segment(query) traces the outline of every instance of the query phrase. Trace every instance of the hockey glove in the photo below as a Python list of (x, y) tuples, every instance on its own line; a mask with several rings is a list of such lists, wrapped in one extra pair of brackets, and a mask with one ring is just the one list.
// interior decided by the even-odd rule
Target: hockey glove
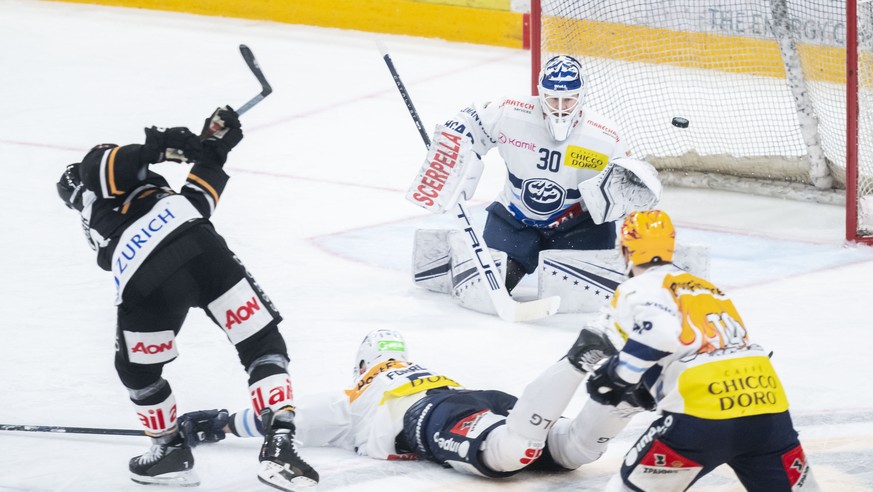
[(641, 410), (652, 410), (656, 409), (656, 403), (646, 387), (639, 383), (632, 385), (615, 374), (615, 368), (618, 362), (618, 356), (613, 356), (607, 362), (596, 368), (587, 382), (587, 388), (590, 398), (599, 403), (616, 407), (625, 407), (629, 406)]
[(148, 164), (169, 161), (184, 163), (199, 161), (202, 150), (201, 142), (191, 131), (184, 127), (165, 128), (153, 126), (145, 129), (146, 137), (145, 144), (142, 150), (140, 158), (141, 164)]
[(67, 166), (57, 184), (57, 190), (60, 197), (68, 208), (81, 212), (83, 208), (83, 199), (82, 195), (84, 188), (79, 175), (79, 171), (80, 163), (75, 163)]
[(567, 353), (567, 358), (570, 363), (579, 370), (585, 373), (593, 372), (595, 368), (600, 361), (616, 354), (617, 350), (604, 333), (587, 328), (583, 328), (574, 344)]
[(220, 410), (205, 410), (186, 413), (179, 417), (178, 421), (180, 432), (185, 442), (191, 447), (195, 447), (202, 443), (212, 443), (220, 441), (225, 438), (225, 433), (224, 428), (228, 424), (229, 416), (227, 409)]
[(206, 119), (200, 136), (203, 148), (203, 156), (202, 163), (205, 165), (221, 167), (226, 161), (227, 155), (243, 138), (243, 134), (237, 113), (227, 105), (216, 109), (210, 117)]

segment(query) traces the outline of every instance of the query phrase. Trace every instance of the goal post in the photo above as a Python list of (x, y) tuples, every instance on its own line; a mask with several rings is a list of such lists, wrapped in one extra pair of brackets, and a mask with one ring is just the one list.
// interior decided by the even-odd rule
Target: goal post
[[(656, 165), (665, 184), (723, 189), (846, 206), (846, 239), (873, 244), (873, 0), (790, 0), (676, 0), (668, 2), (640, 2), (636, 0), (531, 0), (531, 76), (533, 93), (542, 61), (561, 53), (578, 57), (588, 83), (587, 105), (612, 117), (622, 130), (633, 152)], [(676, 117), (688, 120), (688, 126), (671, 124)]]

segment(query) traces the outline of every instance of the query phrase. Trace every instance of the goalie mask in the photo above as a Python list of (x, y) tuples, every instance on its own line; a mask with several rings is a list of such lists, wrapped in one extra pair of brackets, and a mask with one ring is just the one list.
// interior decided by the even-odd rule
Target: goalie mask
[(360, 345), (357, 353), (353, 379), (356, 380), (374, 366), (382, 362), (392, 359), (405, 362), (408, 361), (408, 354), (406, 350), (404, 337), (398, 332), (393, 330), (379, 329), (371, 332), (365, 337)]
[(565, 55), (559, 55), (548, 60), (541, 71), (538, 84), (539, 97), (546, 121), (546, 125), (553, 138), (558, 141), (565, 141), (572, 129), (578, 121), (586, 90), (585, 82), (581, 75), (582, 69), (580, 63), (572, 57)]
[(629, 261), (635, 265), (641, 265), (649, 263), (665, 263), (672, 262), (675, 248), (675, 229), (669, 216), (661, 210), (634, 211), (625, 218), (620, 231), (620, 240), (623, 252), (626, 248)]

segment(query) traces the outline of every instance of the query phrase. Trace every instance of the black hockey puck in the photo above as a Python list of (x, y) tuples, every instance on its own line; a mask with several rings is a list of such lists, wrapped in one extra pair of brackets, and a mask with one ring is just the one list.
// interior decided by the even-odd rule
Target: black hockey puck
[(685, 118), (676, 116), (678, 117), (672, 117), (672, 125), (679, 128), (687, 128), (689, 125), (689, 120)]

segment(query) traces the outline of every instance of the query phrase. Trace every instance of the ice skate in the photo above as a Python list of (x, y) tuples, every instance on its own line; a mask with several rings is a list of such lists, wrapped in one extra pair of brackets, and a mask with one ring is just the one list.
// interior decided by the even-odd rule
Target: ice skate
[(298, 455), (293, 441), (295, 430), (293, 423), (277, 423), (267, 435), (261, 449), (260, 456), (261, 467), (258, 476), (259, 480), (264, 483), (280, 490), (294, 492), (315, 487), (319, 479), (318, 473)]
[(199, 478), (193, 470), (194, 460), (191, 448), (184, 444), (180, 435), (176, 434), (169, 442), (163, 443), (156, 439), (150, 450), (142, 455), (132, 458), (129, 463), (129, 468), (131, 475), (131, 480), (139, 484), (150, 485), (195, 486), (200, 484)]

